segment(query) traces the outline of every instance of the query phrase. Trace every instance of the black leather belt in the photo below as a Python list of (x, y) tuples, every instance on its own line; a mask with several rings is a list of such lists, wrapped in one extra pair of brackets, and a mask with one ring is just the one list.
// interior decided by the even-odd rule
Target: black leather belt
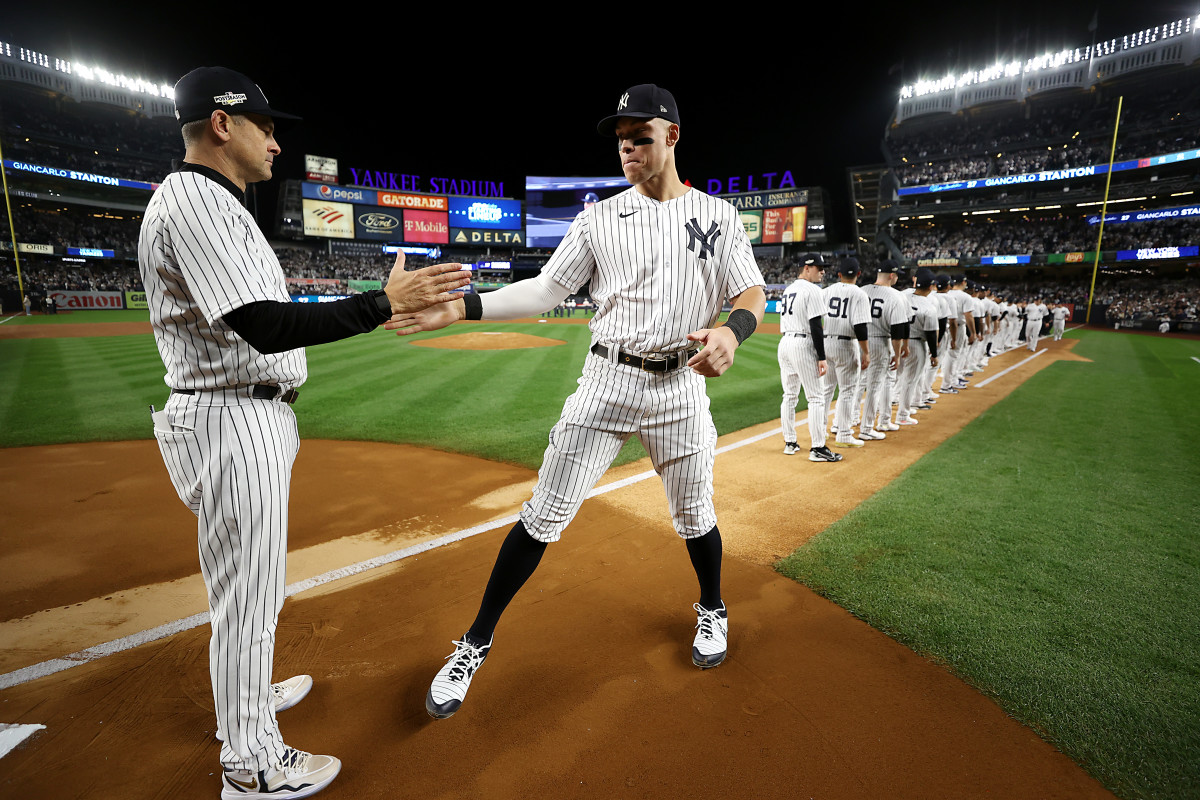
[[(649, 372), (668, 372), (679, 368), (685, 365), (695, 351), (683, 351), (676, 353), (664, 355), (652, 355), (641, 357), (618, 350), (616, 363), (629, 365)], [(603, 345), (597, 343), (590, 348), (591, 352), (603, 358), (609, 358), (610, 350)]]
[(803, 338), (807, 338), (809, 334), (801, 332), (785, 332), (784, 335), (789, 336), (795, 336)]
[[(253, 399), (268, 400), (276, 400), (290, 405), (295, 403), (298, 398), (298, 389), (289, 389), (281, 393), (280, 386), (261, 384), (253, 386), (250, 395)], [(198, 390), (187, 389), (171, 389), (171, 394), (195, 395)], [(199, 390), (200, 391), (222, 391), (220, 390)]]
[(834, 335), (826, 335), (825, 338), (835, 339), (840, 340), (851, 340), (855, 337), (850, 336)]

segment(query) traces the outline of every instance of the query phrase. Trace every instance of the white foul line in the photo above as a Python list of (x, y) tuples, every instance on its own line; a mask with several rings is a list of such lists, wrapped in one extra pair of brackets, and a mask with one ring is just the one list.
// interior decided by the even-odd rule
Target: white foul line
[(1033, 359), (1048, 351), (1046, 349), (1042, 349), (1035, 352), (1023, 360), (996, 374), (979, 383), (975, 384), (975, 388), (980, 388), (1008, 373), (1024, 365)]
[(1194, 357), (1193, 355), (1192, 360), (1199, 362), (1197, 363), (1200, 363), (1200, 358)]
[[(110, 655), (134, 648), (209, 623), (209, 612), (201, 612), (192, 616), (120, 638), (112, 641), (0, 675), (0, 690), (14, 687)], [(340, 568), (288, 585), (284, 594), (289, 597), (304, 591), (355, 575), (499, 528), (513, 524), (519, 519), (519, 515), (513, 514)], [(593, 489), (587, 497), (591, 498), (656, 477), (656, 473), (652, 469)], [(716, 453), (727, 452), (780, 434), (777, 428), (719, 448)], [(797, 426), (807, 425), (807, 416), (797, 420)]]

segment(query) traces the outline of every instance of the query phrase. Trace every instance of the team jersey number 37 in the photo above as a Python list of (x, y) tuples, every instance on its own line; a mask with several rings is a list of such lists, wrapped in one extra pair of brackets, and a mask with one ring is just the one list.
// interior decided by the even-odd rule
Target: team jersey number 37
[(794, 305), (797, 295), (794, 293), (787, 293), (781, 297), (779, 305), (779, 313), (782, 315), (790, 315), (794, 313)]

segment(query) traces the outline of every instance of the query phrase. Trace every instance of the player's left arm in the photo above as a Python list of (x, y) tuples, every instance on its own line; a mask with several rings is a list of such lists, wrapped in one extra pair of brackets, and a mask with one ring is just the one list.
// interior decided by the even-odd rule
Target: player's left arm
[(704, 348), (686, 363), (696, 372), (706, 377), (719, 377), (733, 364), (735, 350), (754, 330), (762, 321), (765, 312), (766, 298), (762, 284), (746, 289), (731, 299), (732, 309), (725, 325), (716, 328), (702, 329), (688, 334), (687, 339), (701, 343)]

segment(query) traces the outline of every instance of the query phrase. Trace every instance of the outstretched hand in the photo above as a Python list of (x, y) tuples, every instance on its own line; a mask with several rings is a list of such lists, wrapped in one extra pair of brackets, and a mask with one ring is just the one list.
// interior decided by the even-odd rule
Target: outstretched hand
[(396, 331), (397, 335), (409, 335), (421, 332), (441, 329), (465, 317), (465, 306), (463, 302), (440, 303), (419, 311), (405, 314), (395, 314), (389, 321), (384, 324), (384, 329)]
[(462, 270), (462, 265), (457, 263), (437, 264), (410, 271), (404, 270), (405, 258), (402, 250), (398, 255), (384, 290), (389, 299), (393, 315), (405, 315), (414, 313), (438, 304), (447, 303), (462, 297), (453, 291), (470, 284), (470, 273)]
[(686, 363), (697, 373), (706, 377), (717, 377), (724, 373), (733, 363), (734, 353), (738, 346), (737, 338), (730, 328), (724, 326), (714, 329), (703, 329), (687, 334), (687, 340), (700, 342), (704, 348)]

